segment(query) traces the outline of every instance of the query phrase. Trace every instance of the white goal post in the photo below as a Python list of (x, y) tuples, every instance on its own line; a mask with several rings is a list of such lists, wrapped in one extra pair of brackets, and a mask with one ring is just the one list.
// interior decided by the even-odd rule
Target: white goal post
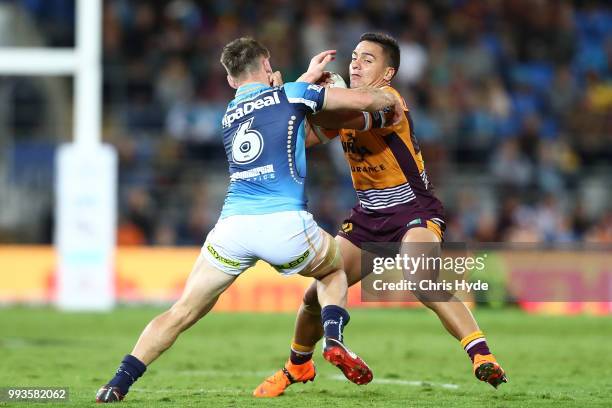
[(100, 143), (101, 137), (101, 27), (102, 14), (101, 0), (76, 0), (76, 48), (12, 47), (0, 47), (0, 75), (74, 75), (75, 79), (74, 112), (74, 142), (79, 143)]
[(101, 71), (101, 44), (102, 0), (76, 0), (76, 48), (13, 47), (0, 47), (0, 75), (38, 75), (42, 76), (63, 75), (74, 76), (73, 143), (59, 147), (56, 155), (55, 210), (56, 220), (55, 243), (57, 258), (57, 291), (55, 295), (57, 305), (62, 309), (79, 310), (106, 310), (112, 308), (115, 302), (114, 267), (116, 224), (117, 157), (113, 147), (101, 144), (101, 110), (102, 106)]

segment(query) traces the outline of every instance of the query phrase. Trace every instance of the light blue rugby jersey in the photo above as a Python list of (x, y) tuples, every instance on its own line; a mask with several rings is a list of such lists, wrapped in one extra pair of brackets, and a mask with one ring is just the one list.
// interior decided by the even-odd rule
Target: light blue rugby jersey
[(305, 138), (304, 122), (306, 114), (318, 112), (324, 107), (325, 89), (319, 86), (301, 82), (292, 82), (279, 87), (270, 87), (263, 84), (247, 84), (238, 89), (234, 100), (230, 102), (222, 121), (224, 145), (229, 164), (230, 183), (220, 218), (236, 215), (261, 214), (306, 209), (306, 202), (304, 180), (306, 175)]

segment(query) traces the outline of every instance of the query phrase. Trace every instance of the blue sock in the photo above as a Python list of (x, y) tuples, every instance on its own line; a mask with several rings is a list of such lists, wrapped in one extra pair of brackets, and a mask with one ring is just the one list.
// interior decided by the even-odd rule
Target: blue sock
[(146, 370), (147, 366), (137, 358), (128, 354), (123, 359), (115, 375), (108, 384), (114, 387), (118, 387), (123, 395), (127, 394), (131, 385), (140, 377), (143, 375)]
[(344, 326), (348, 324), (350, 317), (347, 311), (342, 307), (335, 305), (328, 305), (323, 308), (321, 313), (325, 339), (326, 338), (334, 339), (343, 342), (343, 334)]

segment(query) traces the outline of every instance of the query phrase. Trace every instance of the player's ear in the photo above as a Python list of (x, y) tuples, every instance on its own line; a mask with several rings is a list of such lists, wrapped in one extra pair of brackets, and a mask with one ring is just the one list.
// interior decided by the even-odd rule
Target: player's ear
[(229, 85), (234, 89), (238, 89), (239, 87), (234, 78), (229, 75), (226, 76)]
[(395, 68), (391, 67), (387, 67), (383, 79), (384, 77), (385, 81), (391, 81), (396, 72)]
[(269, 60), (269, 58), (263, 58), (262, 60), (262, 64), (265, 72), (269, 74), (273, 72)]

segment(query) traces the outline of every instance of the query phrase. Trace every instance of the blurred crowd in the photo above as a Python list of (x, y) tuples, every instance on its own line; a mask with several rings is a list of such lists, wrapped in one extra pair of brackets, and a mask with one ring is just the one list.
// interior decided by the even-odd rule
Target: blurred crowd
[[(103, 28), (105, 139), (116, 146), (120, 155), (120, 215), (119, 238), (120, 244), (199, 245), (215, 221), (228, 180), (219, 128), (227, 102), (233, 97), (218, 59), (223, 45), (238, 36), (253, 35), (271, 50), (273, 68), (281, 71), (286, 81), (295, 80), (305, 69), (311, 56), (325, 49), (338, 49), (338, 58), (330, 68), (346, 77), (351, 52), (363, 31), (384, 31), (397, 37), (401, 50), (401, 65), (393, 84), (408, 101), (430, 175), (448, 211), (447, 240), (538, 242), (612, 242), (612, 9), (607, 1), (499, 0), (441, 0), (419, 1), (379, 0), (331, 0), (324, 2), (284, 0), (158, 0), (154, 1), (104, 0)], [(317, 147), (309, 153), (311, 211), (324, 227), (333, 233), (356, 200), (340, 151), (333, 143), (329, 148)], [(57, 0), (24, 0), (44, 32), (52, 11), (70, 19), (74, 15), (60, 12), (72, 2)], [(52, 45), (69, 45), (71, 36), (52, 27), (47, 29)]]

